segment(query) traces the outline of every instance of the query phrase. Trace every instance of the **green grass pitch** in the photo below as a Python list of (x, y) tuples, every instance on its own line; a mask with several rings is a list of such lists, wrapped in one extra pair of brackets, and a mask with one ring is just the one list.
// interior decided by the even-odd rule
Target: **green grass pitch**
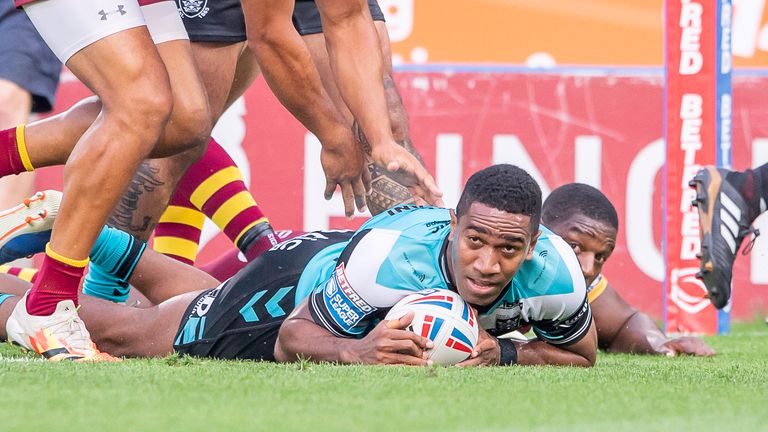
[(210, 361), (174, 357), (154, 360), (131, 360), (116, 364), (51, 364), (39, 361), (8, 345), (0, 345), (0, 431), (33, 430), (101, 430), (214, 431), (247, 430), (346, 431), (371, 430), (402, 432), (416, 430), (453, 431), (612, 431), (616, 430), (701, 431), (752, 431), (768, 429), (768, 326), (761, 322), (736, 325), (732, 335), (707, 339), (719, 354), (714, 358), (670, 358), (599, 354), (597, 367), (589, 370), (545, 367), (485, 368), (481, 369), (378, 367)]

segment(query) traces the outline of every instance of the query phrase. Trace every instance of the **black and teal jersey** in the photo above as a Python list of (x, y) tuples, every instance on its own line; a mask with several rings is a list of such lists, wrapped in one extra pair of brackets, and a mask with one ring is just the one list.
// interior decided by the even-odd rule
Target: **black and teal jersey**
[[(315, 322), (339, 337), (360, 337), (366, 334), (390, 308), (402, 298), (416, 291), (431, 288), (455, 290), (449, 276), (446, 258), (447, 239), (450, 232), (450, 214), (448, 209), (404, 205), (395, 207), (371, 219), (362, 226), (346, 244), (339, 244), (326, 256), (317, 255), (305, 268), (297, 288), (297, 298), (309, 295), (309, 308)], [(576, 256), (564, 241), (545, 227), (541, 227), (542, 233), (537, 242), (531, 259), (524, 262), (512, 281), (492, 305), (478, 310), (481, 325), (492, 334), (497, 335), (512, 331), (529, 323), (539, 337), (553, 344), (566, 345), (577, 341), (588, 332), (591, 321), (591, 312), (587, 300), (585, 283)]]
[[(407, 206), (397, 206), (369, 220), (357, 231), (333, 230), (310, 232), (283, 242), (257, 258), (220, 286), (201, 292), (186, 310), (174, 342), (174, 347), (178, 353), (204, 357), (271, 360), (279, 329), (285, 318), (305, 299), (315, 322), (339, 337), (362, 337), (402, 298), (415, 291), (430, 288), (456, 290), (447, 271), (446, 251), (450, 229), (450, 215), (447, 209)], [(479, 323), (493, 335), (499, 335), (529, 324), (541, 338), (551, 343), (564, 345), (575, 342), (588, 332), (591, 319), (584, 280), (576, 257), (566, 243), (544, 227), (535, 248), (532, 259), (524, 262), (512, 281), (493, 304), (479, 311)]]

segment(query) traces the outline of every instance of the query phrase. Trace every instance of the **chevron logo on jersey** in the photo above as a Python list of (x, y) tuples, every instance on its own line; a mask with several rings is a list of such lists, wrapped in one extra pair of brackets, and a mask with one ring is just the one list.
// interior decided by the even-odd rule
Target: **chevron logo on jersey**
[(411, 301), (407, 303), (412, 305), (425, 304), (432, 305), (444, 308), (452, 311), (453, 305), (453, 297), (446, 295), (430, 295), (428, 296), (422, 297)]
[(434, 340), (437, 336), (444, 322), (444, 319), (435, 317), (431, 315), (426, 315), (423, 322), (421, 332), (421, 336), (429, 339)]
[(472, 353), (472, 344), (468, 337), (458, 330), (459, 329), (454, 328), (452, 332), (445, 345), (450, 348), (460, 351), (468, 353)]

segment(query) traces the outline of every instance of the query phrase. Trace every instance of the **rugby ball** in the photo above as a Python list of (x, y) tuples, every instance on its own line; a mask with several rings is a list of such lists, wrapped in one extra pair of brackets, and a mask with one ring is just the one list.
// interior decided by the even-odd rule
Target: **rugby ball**
[(467, 359), (477, 344), (478, 336), (478, 322), (473, 310), (457, 293), (443, 289), (428, 289), (406, 296), (393, 306), (386, 316), (386, 320), (398, 319), (409, 312), (414, 312), (414, 319), (407, 329), (433, 341), (435, 347), (428, 351), (429, 357), (434, 363), (446, 365), (454, 364)]

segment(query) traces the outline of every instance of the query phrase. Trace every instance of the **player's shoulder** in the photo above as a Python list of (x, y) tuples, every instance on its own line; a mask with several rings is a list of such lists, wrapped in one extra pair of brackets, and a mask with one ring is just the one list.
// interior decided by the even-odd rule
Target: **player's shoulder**
[(360, 231), (373, 229), (397, 231), (401, 236), (422, 238), (432, 236), (442, 236), (446, 230), (450, 229), (450, 212), (448, 209), (435, 207), (421, 207), (413, 205), (406, 204), (393, 207), (385, 211), (374, 217), (361, 226)]
[(515, 284), (522, 297), (531, 297), (547, 295), (560, 295), (571, 294), (582, 299), (586, 292), (586, 288), (583, 275), (577, 257), (568, 244), (560, 237), (542, 225), (540, 227), (541, 233), (535, 245), (531, 259), (524, 262), (515, 277)]

